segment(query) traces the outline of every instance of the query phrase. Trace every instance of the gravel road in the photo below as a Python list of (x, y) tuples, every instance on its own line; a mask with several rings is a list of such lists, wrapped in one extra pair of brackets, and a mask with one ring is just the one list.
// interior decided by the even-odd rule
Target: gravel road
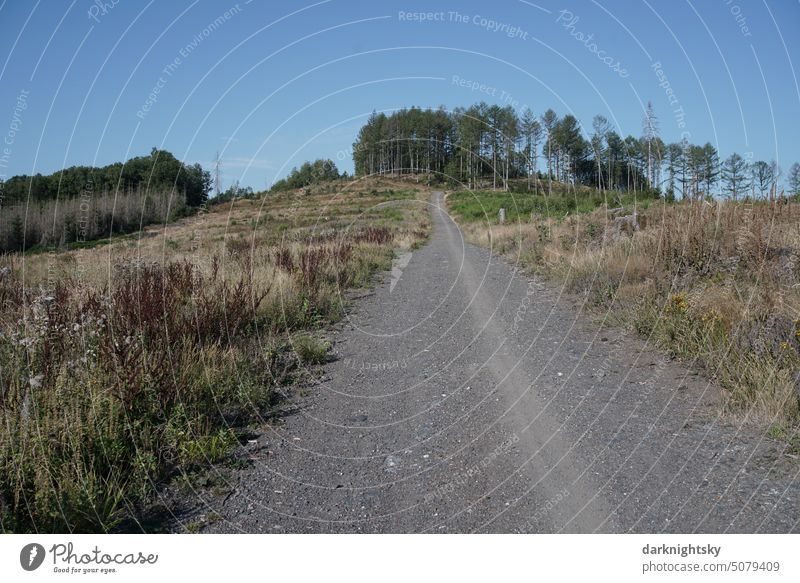
[(324, 366), (319, 382), (294, 396), (297, 411), (244, 447), (253, 464), (234, 473), (226, 496), (198, 493), (180, 522), (204, 522), (203, 532), (787, 532), (800, 530), (799, 464), (756, 429), (719, 415), (720, 390), (703, 376), (666, 357), (626, 332), (602, 327), (556, 288), (527, 278), (487, 250), (466, 243), (445, 210), (442, 193), (434, 193), (431, 203), (433, 230), (429, 243), (398, 263), (373, 292), (355, 301), (343, 323), (331, 333), (333, 360)]

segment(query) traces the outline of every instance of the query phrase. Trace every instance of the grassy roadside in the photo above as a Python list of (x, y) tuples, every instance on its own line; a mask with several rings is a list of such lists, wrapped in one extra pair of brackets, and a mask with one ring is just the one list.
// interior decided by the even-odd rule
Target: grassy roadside
[(345, 290), (366, 286), (376, 271), (390, 268), (394, 249), (412, 248), (427, 236), (429, 221), (426, 205), (414, 201), (428, 195), (406, 184), (373, 181), (326, 185), (224, 204), (170, 225), (145, 229), (138, 239), (122, 238), (100, 247), (28, 256), (6, 255), (0, 262), (0, 353), (0, 530), (7, 532), (102, 532), (143, 513), (159, 483), (177, 474), (224, 459), (250, 425), (269, 419), (277, 403), (278, 389), (292, 384), (306, 366), (325, 361), (327, 348), (314, 332), (343, 316)]
[[(543, 197), (496, 192), (453, 193), (447, 197), (449, 206), (472, 242), (488, 246), (524, 268), (564, 284), (569, 291), (583, 295), (598, 312), (650, 339), (675, 356), (698, 362), (726, 390), (726, 411), (739, 419), (767, 426), (769, 435), (785, 439), (800, 453), (797, 433), (800, 416), (800, 203), (702, 202), (668, 203), (656, 199), (603, 201), (601, 196), (558, 197), (544, 202)], [(623, 228), (607, 208), (620, 207), (613, 215), (631, 215), (635, 206), (640, 229)], [(497, 208), (509, 208), (507, 225), (497, 225)]]

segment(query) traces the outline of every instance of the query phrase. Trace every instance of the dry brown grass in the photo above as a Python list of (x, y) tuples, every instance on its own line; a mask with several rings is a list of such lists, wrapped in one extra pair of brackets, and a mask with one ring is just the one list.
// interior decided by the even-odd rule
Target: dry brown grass
[(314, 341), (314, 330), (341, 317), (346, 289), (368, 285), (375, 270), (390, 268), (394, 248), (419, 245), (430, 226), (424, 192), (404, 186), (372, 181), (336, 189), (322, 185), (309, 192), (293, 192), (213, 206), (197, 215), (92, 249), (1, 257), (0, 287), (0, 531), (105, 531), (124, 520), (137, 517), (160, 481), (178, 472), (218, 461), (236, 444), (241, 427), (270, 415), (278, 389), (296, 379), (302, 364), (324, 361), (325, 344)]
[(675, 204), (655, 203), (639, 213), (647, 218), (647, 227), (631, 234), (620, 233), (604, 208), (554, 221), (533, 220), (500, 226), (472, 222), (463, 226), (469, 238), (479, 244), (488, 245), (531, 271), (565, 282), (570, 290), (586, 297), (590, 304), (666, 348), (676, 356), (699, 362), (721, 383), (727, 393), (728, 412), (758, 423), (796, 428), (800, 417), (800, 203), (774, 203), (699, 202)]

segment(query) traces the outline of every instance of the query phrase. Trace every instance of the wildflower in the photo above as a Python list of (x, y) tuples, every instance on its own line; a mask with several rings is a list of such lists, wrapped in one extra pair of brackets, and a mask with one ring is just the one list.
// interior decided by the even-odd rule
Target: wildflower
[(677, 313), (681, 313), (685, 312), (688, 308), (688, 304), (686, 300), (685, 294), (681, 293), (671, 295), (664, 309), (665, 314)]

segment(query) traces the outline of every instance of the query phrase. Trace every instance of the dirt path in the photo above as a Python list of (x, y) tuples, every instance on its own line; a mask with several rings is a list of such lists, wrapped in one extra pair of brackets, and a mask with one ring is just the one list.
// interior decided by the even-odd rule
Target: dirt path
[(205, 525), (205, 532), (597, 532), (797, 531), (800, 506), (796, 467), (758, 434), (717, 417), (718, 390), (706, 380), (619, 331), (602, 329), (558, 297), (558, 291), (529, 280), (486, 250), (465, 243), (457, 227), (447, 215), (439, 192), (431, 203), (434, 227), (430, 243), (399, 262), (375, 292), (359, 300), (333, 338), (335, 361), (325, 366), (322, 381), (297, 400), (300, 410), (247, 448), (254, 465), (237, 473), (226, 497), (199, 493), (193, 510), (181, 519), (186, 522), (211, 515), (219, 518)]

